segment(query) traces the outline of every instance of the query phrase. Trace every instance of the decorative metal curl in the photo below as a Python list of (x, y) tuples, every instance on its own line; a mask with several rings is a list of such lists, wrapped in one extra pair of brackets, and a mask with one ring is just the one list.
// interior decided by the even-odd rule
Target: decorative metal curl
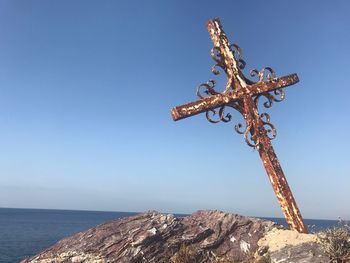
[(279, 98), (274, 97), (274, 101), (276, 102), (280, 102), (284, 100), (285, 98), (285, 93), (283, 88), (279, 88), (281, 89), (277, 89), (273, 91), (274, 95), (279, 96)]
[(280, 102), (284, 100), (285, 98), (285, 93), (283, 89), (281, 88), (282, 89), (277, 89), (273, 91), (269, 92), (265, 92), (258, 95), (254, 98), (254, 102), (258, 108), (259, 100), (262, 96), (263, 97), (267, 100), (262, 105), (266, 108), (271, 108), (274, 101), (275, 102)]
[(211, 49), (210, 54), (213, 59), (216, 63), (212, 66), (211, 70), (214, 75), (219, 75), (220, 73), (220, 71), (216, 68), (218, 67), (222, 68), (226, 73), (226, 69), (225, 64), (222, 59), (217, 52), (219, 51), (215, 47)]
[(235, 131), (240, 134), (244, 134), (244, 130), (241, 130), (243, 126), (242, 123), (237, 123), (234, 127)]
[(232, 117), (232, 114), (231, 113), (227, 113), (225, 116), (224, 111), (225, 107), (221, 107), (219, 111), (220, 120), (224, 122), (228, 122), (231, 121)]
[(248, 146), (255, 148), (256, 148), (256, 142), (254, 142), (253, 137), (254, 136), (249, 136), (252, 134), (251, 131), (253, 124), (254, 123), (250, 120), (246, 120), (247, 124), (244, 132), (243, 133), (244, 139)]
[(210, 111), (212, 114), (212, 116), (216, 115), (217, 111), (214, 109), (210, 110), (206, 112), (206, 117), (209, 122), (213, 123), (217, 123), (221, 121), (226, 122), (227, 122), (231, 121), (232, 117), (232, 114), (230, 113), (225, 114), (225, 107), (227, 106), (221, 106), (219, 110), (218, 115), (219, 119), (217, 120), (212, 119), (211, 115), (210, 117)]
[(221, 64), (223, 65), (224, 63), (222, 59), (219, 55), (218, 53), (218, 49), (215, 47), (213, 47), (210, 52), (210, 54), (213, 59), (216, 63)]
[(211, 111), (213, 116), (216, 115), (216, 110), (213, 109), (211, 110), (206, 111), (206, 118), (209, 122), (213, 123), (217, 123), (221, 121), (220, 119), (216, 120), (214, 120), (210, 117), (210, 113)]
[(238, 61), (238, 65), (241, 71), (242, 70), (245, 68), (246, 64), (246, 63), (243, 59), (242, 55), (242, 51), (240, 47), (236, 44), (231, 44), (231, 46), (230, 46), (234, 55), (236, 60)]
[(220, 66), (219, 64), (214, 64), (211, 69), (212, 73), (215, 75), (219, 75), (220, 73), (220, 71), (216, 68)]
[[(241, 104), (237, 101), (233, 101), (226, 105), (227, 106), (233, 108), (240, 113), (243, 114), (243, 109)], [(241, 130), (243, 126), (242, 123), (238, 122), (240, 123), (235, 124), (234, 128), (236, 132), (240, 134), (244, 134), (244, 130)]]
[[(236, 101), (237, 102), (232, 102), (220, 107), (218, 112), (215, 109), (209, 110), (206, 112), (206, 117), (209, 122), (213, 123), (224, 122), (228, 122), (232, 120), (232, 115), (230, 112), (225, 114), (225, 110), (227, 106), (228, 107), (232, 108), (241, 113), (242, 113), (242, 106)], [(238, 130), (243, 126), (241, 125), (243, 124), (239, 123), (235, 125), (235, 128), (237, 132), (242, 134), (245, 132)], [(214, 116), (218, 113), (218, 119), (213, 119), (213, 115)]]
[[(211, 69), (214, 75), (219, 75), (220, 73), (220, 71), (216, 68), (218, 67), (222, 68), (226, 73), (226, 67), (224, 62), (218, 53), (217, 54), (218, 51), (216, 47), (215, 47), (211, 49), (210, 54), (213, 59), (216, 63), (213, 65)], [(242, 70), (245, 68), (246, 64), (242, 57), (242, 51), (240, 47), (236, 44), (231, 44), (230, 47), (233, 53), (238, 64), (239, 69)]]
[[(277, 78), (276, 75), (275, 71), (272, 68), (268, 67), (264, 67), (260, 72), (256, 69), (254, 69), (250, 70), (250, 75), (251, 77), (255, 77), (257, 76), (259, 80), (257, 81), (259, 82), (263, 82), (264, 80), (273, 81)], [(268, 72), (267, 74), (266, 76), (266, 72)]]
[[(270, 118), (269, 114), (265, 113), (260, 114), (261, 120), (264, 126), (268, 126), (268, 128), (266, 128), (266, 134), (269, 138), (271, 140), (275, 139), (277, 134), (276, 129), (272, 123), (271, 125)], [(265, 117), (265, 121), (264, 119)]]
[[(210, 80), (205, 83), (200, 84), (196, 89), (196, 95), (201, 99), (202, 99), (209, 96), (210, 95), (215, 95), (220, 93), (216, 91), (215, 92), (214, 86), (215, 88), (216, 82), (214, 80)], [(206, 95), (203, 96), (201, 93), (202, 92), (206, 94)], [(205, 89), (204, 90), (204, 91), (201, 90)]]
[(213, 59), (216, 63), (212, 66), (211, 70), (214, 75), (218, 75), (220, 74), (220, 70), (217, 68), (220, 68), (226, 73), (227, 77), (227, 82), (225, 88), (224, 93), (226, 93), (230, 90), (232, 83), (232, 74), (231, 70), (228, 70), (223, 59), (218, 53), (218, 49), (215, 47), (211, 49), (210, 54)]
[(217, 68), (221, 68), (225, 73), (226, 71), (226, 67), (223, 66), (225, 65), (218, 63), (217, 63), (213, 65), (211, 69), (211, 70), (214, 75), (218, 75), (220, 74), (220, 70)]

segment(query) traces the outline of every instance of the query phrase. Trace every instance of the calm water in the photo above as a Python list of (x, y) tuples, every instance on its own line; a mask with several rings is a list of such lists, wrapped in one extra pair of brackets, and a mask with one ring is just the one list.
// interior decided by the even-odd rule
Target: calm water
[[(107, 212), (85, 211), (53, 210), (29, 209), (20, 209), (0, 208), (0, 263), (9, 263), (18, 262), (25, 258), (33, 255), (54, 244), (59, 240), (78, 232), (88, 229), (106, 221), (132, 215), (136, 213), (122, 212)], [(306, 225), (312, 226), (315, 231), (336, 225), (338, 221), (324, 220), (305, 220)], [(269, 218), (269, 219), (285, 226), (285, 221), (280, 218)]]

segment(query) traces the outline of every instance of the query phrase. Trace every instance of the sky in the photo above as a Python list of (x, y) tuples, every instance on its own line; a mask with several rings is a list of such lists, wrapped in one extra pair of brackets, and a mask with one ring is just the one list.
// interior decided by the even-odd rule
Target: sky
[(242, 136), (234, 132), (234, 125), (244, 120), (234, 111), (232, 122), (215, 124), (208, 123), (203, 114), (176, 122), (171, 119), (170, 108), (196, 99), (195, 90), (196, 86), (210, 79), (217, 79), (219, 91), (224, 90), (224, 76), (214, 76), (210, 70), (214, 62), (209, 55), (212, 44), (205, 26), (209, 19), (219, 17), (230, 42), (240, 45), (248, 69), (271, 66), (279, 77), (296, 72), (300, 79), (299, 83), (285, 89), (286, 99), (269, 109), (260, 108), (260, 112), (268, 112), (277, 130), (277, 138), (272, 142), (299, 207), (304, 218), (337, 219), (350, 219), (350, 158), (349, 149), (350, 111), (349, 107), (350, 85), (349, 69), (350, 53), (350, 1), (161, 1), (67, 1), (32, 1), (0, 0), (0, 207), (98, 210), (105, 211), (136, 211), (155, 210), (174, 213), (190, 213), (200, 209), (215, 209), (252, 216), (279, 217), (283, 216), (257, 151), (247, 146)]

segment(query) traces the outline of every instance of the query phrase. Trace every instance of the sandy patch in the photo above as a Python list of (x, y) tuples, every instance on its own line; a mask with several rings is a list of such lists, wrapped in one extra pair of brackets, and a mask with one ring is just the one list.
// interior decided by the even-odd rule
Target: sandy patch
[(317, 240), (317, 236), (312, 234), (309, 234), (299, 233), (295, 231), (289, 230), (284, 230), (275, 228), (270, 231), (262, 238), (258, 241), (258, 243), (259, 247), (266, 246), (268, 246), (270, 252), (276, 251), (281, 249), (289, 245), (292, 246), (298, 245), (303, 243), (312, 242), (316, 242)]

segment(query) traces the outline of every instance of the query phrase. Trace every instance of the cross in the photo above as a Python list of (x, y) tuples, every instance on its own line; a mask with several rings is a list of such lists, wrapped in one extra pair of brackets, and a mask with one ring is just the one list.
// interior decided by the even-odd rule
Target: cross
[[(175, 107), (171, 110), (171, 114), (174, 121), (186, 118), (201, 113), (206, 112), (206, 118), (213, 123), (230, 121), (233, 116), (229, 113), (225, 114), (225, 108), (230, 107), (242, 114), (245, 121), (245, 128), (241, 123), (235, 124), (235, 129), (238, 133), (243, 134), (247, 144), (258, 151), (286, 220), (292, 230), (295, 230), (301, 233), (307, 233), (307, 229), (303, 221), (302, 217), (273, 148), (270, 140), (276, 138), (276, 129), (270, 122), (270, 116), (266, 113), (259, 114), (258, 109), (258, 104), (260, 97), (266, 100), (263, 104), (265, 108), (271, 108), (273, 101), (278, 102), (283, 100), (285, 96), (284, 92), (282, 88), (295, 84), (299, 81), (297, 74), (293, 74), (278, 78), (275, 73), (270, 67), (266, 67), (260, 71), (254, 69), (250, 71), (250, 76), (259, 78), (255, 82), (245, 77), (242, 72), (246, 64), (242, 58), (240, 48), (235, 44), (231, 45), (228, 40), (219, 19), (208, 20), (207, 28), (214, 46), (211, 51), (211, 55), (215, 62), (212, 71), (216, 76), (220, 73), (220, 69), (225, 72), (227, 79), (225, 90), (221, 93), (215, 90), (215, 81), (211, 80), (198, 86), (196, 94), (201, 99), (196, 101)], [(216, 115), (219, 119), (213, 119)]]

